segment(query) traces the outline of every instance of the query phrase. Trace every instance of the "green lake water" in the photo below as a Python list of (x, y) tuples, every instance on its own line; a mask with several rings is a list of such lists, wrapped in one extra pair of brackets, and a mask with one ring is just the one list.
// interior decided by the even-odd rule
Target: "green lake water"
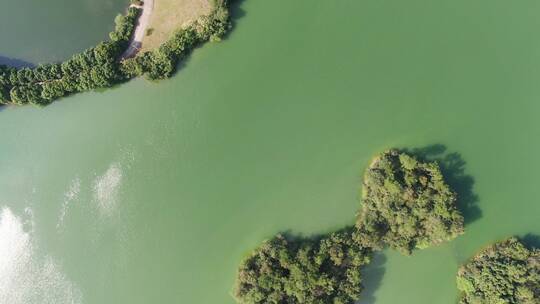
[(45, 1), (33, 0), (1, 0), (2, 8), (0, 12), (0, 37), (2, 41), (0, 48), (0, 62), (5, 64), (8, 59), (18, 59), (20, 63), (38, 64), (64, 60), (74, 54), (92, 46), (108, 37), (108, 33), (114, 28), (114, 18), (117, 14), (125, 11), (128, 1), (124, 0), (49, 0)]
[[(371, 156), (390, 147), (445, 149), (447, 154), (456, 153), (450, 171), (453, 185), (460, 191), (467, 221), (466, 234), (452, 242), (405, 257), (389, 250), (377, 255), (365, 272), (366, 290), (360, 303), (455, 304), (456, 298), (455, 276), (457, 267), (483, 246), (510, 235), (540, 234), (539, 172), (540, 136), (540, 2), (531, 0), (515, 1), (335, 0), (247, 0), (234, 6), (235, 30), (224, 42), (198, 48), (174, 78), (154, 84), (138, 79), (113, 89), (70, 96), (42, 109), (31, 107), (7, 107), (0, 110), (1, 147), (0, 161), (0, 296), (12, 303), (142, 304), (153, 303), (235, 303), (230, 295), (237, 265), (249, 251), (276, 232), (288, 230), (305, 235), (326, 232), (353, 223), (359, 204), (360, 178)], [(36, 0), (12, 1), (0, 13), (0, 55), (37, 63), (66, 57), (103, 39), (112, 26), (113, 16), (124, 9), (124, 1), (52, 1), (37, 12), (29, 7), (42, 3)]]

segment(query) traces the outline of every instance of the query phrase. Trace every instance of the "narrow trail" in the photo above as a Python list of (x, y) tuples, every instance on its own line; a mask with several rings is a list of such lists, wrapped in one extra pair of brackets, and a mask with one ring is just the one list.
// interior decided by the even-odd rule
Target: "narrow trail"
[(142, 9), (142, 13), (140, 16), (136, 25), (134, 33), (129, 45), (121, 57), (121, 60), (135, 56), (140, 49), (142, 45), (142, 41), (145, 35), (147, 28), (149, 24), (154, 5), (154, 0), (144, 0), (143, 6), (134, 6)]

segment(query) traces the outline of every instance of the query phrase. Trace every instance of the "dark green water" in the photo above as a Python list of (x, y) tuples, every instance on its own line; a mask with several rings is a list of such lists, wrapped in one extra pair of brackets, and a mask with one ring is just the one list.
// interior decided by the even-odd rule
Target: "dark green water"
[(45, 1), (31, 0), (2, 0), (0, 12), (0, 62), (5, 64), (8, 59), (15, 59), (32, 64), (44, 63), (63, 60), (78, 52), (93, 46), (100, 41), (108, 38), (108, 34), (114, 27), (114, 17), (119, 13), (125, 12), (129, 0), (49, 0)]
[[(0, 127), (3, 131), (0, 153), (0, 203), (3, 207), (0, 226), (0, 283), (0, 295), (14, 303), (234, 303), (230, 295), (237, 266), (244, 255), (266, 238), (283, 229), (306, 234), (325, 232), (354, 222), (362, 172), (372, 155), (391, 147), (424, 147), (439, 143), (465, 161), (464, 173), (474, 180), (458, 179), (461, 190), (471, 195), (466, 234), (455, 241), (405, 257), (389, 251), (378, 256), (366, 272), (367, 288), (362, 303), (454, 304), (457, 295), (454, 280), (457, 266), (486, 244), (510, 235), (540, 234), (538, 180), (540, 145), (537, 139), (540, 129), (540, 39), (538, 35), (540, 4), (536, 1), (396, 1), (247, 0), (235, 9), (236, 29), (226, 41), (198, 49), (175, 78), (155, 84), (139, 79), (106, 92), (79, 94), (39, 110), (33, 107), (5, 108), (0, 112)], [(19, 37), (0, 33), (13, 52), (37, 62), (65, 56), (63, 45), (43, 39), (40, 51), (31, 57)], [(76, 22), (66, 33), (76, 36), (83, 48), (101, 38), (112, 24), (103, 22), (91, 30)], [(100, 18), (117, 11), (98, 11)], [(17, 18), (2, 11), (3, 18)]]

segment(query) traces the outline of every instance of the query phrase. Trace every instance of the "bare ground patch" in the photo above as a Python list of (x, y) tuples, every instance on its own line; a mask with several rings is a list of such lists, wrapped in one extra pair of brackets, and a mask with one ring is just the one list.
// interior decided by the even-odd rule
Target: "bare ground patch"
[(192, 22), (201, 16), (209, 14), (213, 9), (213, 0), (155, 0), (154, 7), (148, 28), (142, 42), (142, 52), (156, 48), (171, 37), (174, 31)]

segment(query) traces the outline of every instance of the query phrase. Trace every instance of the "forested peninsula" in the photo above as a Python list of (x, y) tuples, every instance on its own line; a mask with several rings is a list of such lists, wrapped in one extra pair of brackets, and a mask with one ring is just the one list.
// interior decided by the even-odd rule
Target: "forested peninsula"
[(74, 93), (109, 87), (139, 76), (144, 76), (151, 80), (163, 79), (171, 76), (174, 72), (179, 61), (186, 57), (195, 46), (208, 41), (219, 41), (231, 27), (227, 0), (214, 0), (214, 8), (210, 14), (201, 17), (190, 24), (176, 31), (170, 39), (157, 48), (150, 50), (131, 58), (121, 58), (131, 38), (141, 10), (135, 7), (130, 7), (125, 15), (119, 15), (115, 20), (116, 26), (113, 32), (109, 33), (110, 40), (101, 42), (96, 46), (86, 50), (61, 63), (43, 64), (33, 68), (16, 68), (0, 65), (0, 103), (21, 105), (26, 104), (32, 104), (40, 106), (46, 105), (57, 99)]

